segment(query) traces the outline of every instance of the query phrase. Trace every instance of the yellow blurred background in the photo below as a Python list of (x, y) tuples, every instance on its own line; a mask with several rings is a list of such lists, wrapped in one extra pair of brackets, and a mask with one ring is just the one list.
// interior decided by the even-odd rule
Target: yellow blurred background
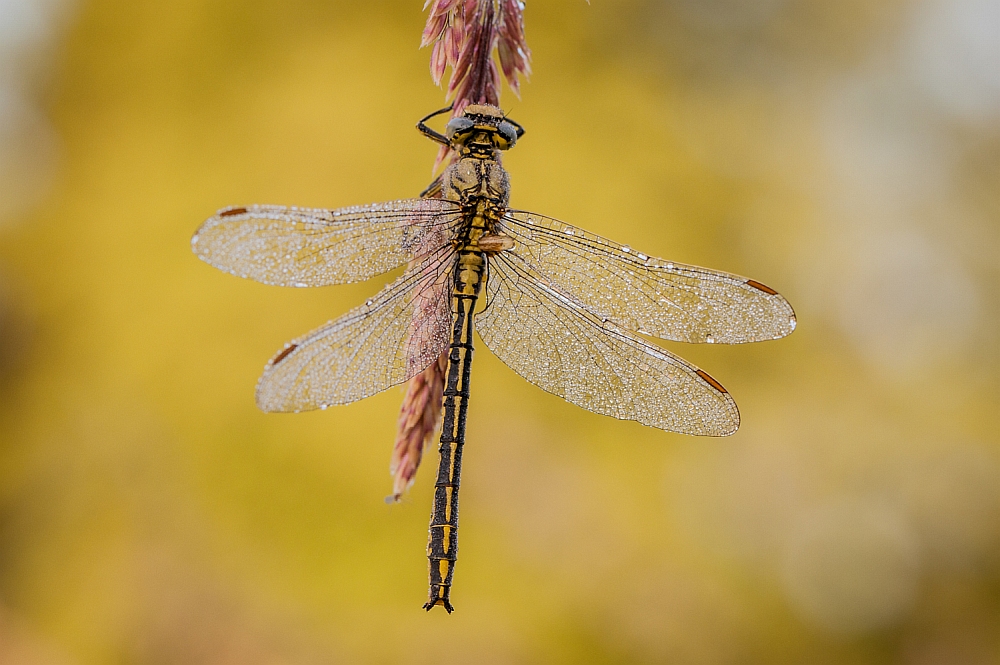
[(255, 410), (252, 390), (263, 364), (283, 343), (356, 305), (386, 280), (310, 291), (268, 287), (219, 273), (190, 254), (189, 235), (218, 207), (256, 202), (332, 207), (414, 196), (429, 182), (436, 148), (413, 129), (416, 119), (444, 104), (417, 46), (424, 19), (420, 1), (6, 0), (0, 11), (0, 662), (18, 664), (581, 663), (975, 665), (1000, 662), (1000, 118), (1000, 2), (990, 0), (533, 0), (526, 7), (526, 26), (535, 72), (520, 101), (505, 91), (503, 105), (529, 132), (506, 159), (516, 207), (551, 215), (662, 257), (748, 275), (783, 292), (798, 310), (799, 328), (784, 341), (741, 347), (671, 347), (724, 382), (742, 408), (743, 428), (728, 440), (687, 438), (593, 415), (533, 388), (483, 349), (477, 354), (463, 481), (461, 553), (451, 614), (421, 611), (426, 592), (425, 542), (436, 454), (430, 454), (403, 504), (384, 505), (400, 389), (322, 413), (266, 415)]

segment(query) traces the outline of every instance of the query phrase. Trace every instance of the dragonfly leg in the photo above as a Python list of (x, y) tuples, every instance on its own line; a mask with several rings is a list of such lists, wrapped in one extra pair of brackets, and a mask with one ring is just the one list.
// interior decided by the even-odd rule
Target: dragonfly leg
[(514, 126), (516, 130), (516, 135), (519, 140), (525, 133), (525, 129), (520, 124), (513, 120), (505, 116), (504, 115), (504, 120)]
[(420, 194), (420, 198), (440, 198), (442, 190), (443, 175), (440, 175), (432, 181)]
[(446, 146), (450, 146), (450, 142), (448, 138), (426, 125), (426, 122), (436, 116), (451, 111), (454, 105), (450, 105), (424, 117), (417, 123), (416, 128), (423, 134), (432, 140)]

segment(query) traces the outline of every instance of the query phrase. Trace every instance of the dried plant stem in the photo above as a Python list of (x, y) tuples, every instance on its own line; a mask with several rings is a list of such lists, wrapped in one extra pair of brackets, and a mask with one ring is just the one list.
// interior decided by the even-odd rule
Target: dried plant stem
[[(524, 39), (523, 18), (524, 3), (520, 0), (427, 0), (425, 8), (431, 8), (420, 46), (432, 46), (430, 70), (434, 82), (439, 85), (448, 67), (453, 71), (445, 95), (453, 100), (452, 117), (459, 116), (468, 104), (500, 104), (500, 71), (515, 94), (519, 94), (519, 76), (530, 75), (530, 52)], [(387, 500), (397, 502), (412, 483), (424, 451), (437, 429), (441, 419), (447, 357), (447, 351), (434, 363), (409, 381), (401, 408), (397, 433), (389, 470), (394, 478), (393, 493)], [(435, 168), (454, 157), (448, 147), (442, 147), (435, 162)], [(494, 50), (499, 56), (500, 68), (493, 57)]]
[(445, 374), (447, 363), (447, 353), (443, 353), (439, 358), (426, 369), (409, 381), (402, 405), (398, 423), (398, 429), (390, 465), (390, 473), (394, 476), (393, 493), (389, 500), (398, 501), (402, 495), (412, 484), (424, 450), (437, 428), (441, 416)]

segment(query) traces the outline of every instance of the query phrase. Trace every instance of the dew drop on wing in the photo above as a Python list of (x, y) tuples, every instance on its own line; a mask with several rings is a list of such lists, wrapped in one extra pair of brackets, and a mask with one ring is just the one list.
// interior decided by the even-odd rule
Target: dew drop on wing
[(622, 245), (621, 250), (625, 253), (630, 253), (632, 248), (628, 245)]

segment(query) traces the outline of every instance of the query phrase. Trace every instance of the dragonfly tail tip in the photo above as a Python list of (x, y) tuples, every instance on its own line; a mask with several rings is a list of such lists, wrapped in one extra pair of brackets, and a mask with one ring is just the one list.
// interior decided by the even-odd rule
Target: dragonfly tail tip
[(454, 611), (454, 608), (449, 601), (441, 598), (438, 598), (433, 601), (429, 601), (423, 605), (423, 609), (429, 612), (434, 606), (440, 605), (444, 607), (446, 611), (450, 614)]

